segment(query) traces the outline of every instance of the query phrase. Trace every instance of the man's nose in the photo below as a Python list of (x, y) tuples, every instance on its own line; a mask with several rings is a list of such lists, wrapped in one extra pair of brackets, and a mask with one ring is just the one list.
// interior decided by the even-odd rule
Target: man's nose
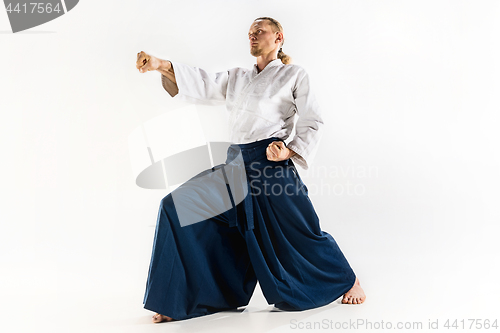
[(250, 40), (255, 40), (256, 38), (254, 34), (250, 34), (249, 37)]

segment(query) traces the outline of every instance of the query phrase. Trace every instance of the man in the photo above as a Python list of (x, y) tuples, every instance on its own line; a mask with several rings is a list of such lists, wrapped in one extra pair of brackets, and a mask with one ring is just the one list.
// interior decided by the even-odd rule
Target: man
[[(319, 228), (319, 220), (307, 195), (307, 188), (296, 171), (294, 162), (307, 169), (320, 139), (323, 122), (319, 107), (310, 89), (308, 75), (302, 67), (289, 64), (290, 59), (282, 50), (284, 35), (281, 24), (272, 18), (263, 17), (255, 20), (249, 30), (250, 53), (257, 58), (253, 70), (237, 68), (213, 74), (181, 63), (158, 59), (143, 52), (138, 53), (136, 66), (141, 73), (156, 70), (161, 73), (163, 87), (171, 96), (188, 102), (206, 104), (225, 104), (228, 111), (232, 145), (228, 151), (228, 162), (237, 147), (243, 153), (249, 177), (257, 177), (257, 194), (252, 190), (242, 204), (222, 214), (193, 225), (181, 227), (170, 194), (162, 200), (155, 238), (145, 300), (145, 308), (157, 311), (153, 318), (154, 322), (185, 319), (247, 305), (258, 279), (268, 303), (284, 310), (303, 310), (328, 304), (343, 294), (343, 303), (361, 304), (366, 298), (357, 278), (333, 238)], [(289, 195), (259, 192), (265, 184), (296, 188), (296, 195)], [(291, 133), (295, 113), (299, 115), (294, 138), (287, 144), (283, 143)], [(280, 180), (279, 168), (294, 171)], [(268, 167), (270, 176), (262, 182), (262, 170)], [(193, 277), (210, 274), (203, 280)], [(261, 169), (250, 168), (258, 163)], [(177, 274), (174, 266), (183, 273)], [(178, 192), (186, 191), (187, 186)]]

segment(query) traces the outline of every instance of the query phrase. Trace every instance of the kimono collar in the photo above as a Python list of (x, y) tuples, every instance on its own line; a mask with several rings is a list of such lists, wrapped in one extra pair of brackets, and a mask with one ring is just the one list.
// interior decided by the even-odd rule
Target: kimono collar
[[(264, 69), (261, 72), (265, 70), (266, 68), (271, 67), (278, 66), (283, 64), (280, 58), (278, 58), (268, 63)], [(258, 70), (257, 64), (254, 64), (253, 69), (253, 76), (257, 75), (259, 73)]]

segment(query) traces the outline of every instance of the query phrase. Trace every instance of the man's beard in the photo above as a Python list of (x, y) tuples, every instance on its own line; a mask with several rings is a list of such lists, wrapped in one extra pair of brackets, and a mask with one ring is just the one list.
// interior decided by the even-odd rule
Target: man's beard
[(256, 48), (252, 47), (250, 48), (250, 52), (253, 56), (257, 57), (262, 55), (262, 49), (260, 48)]

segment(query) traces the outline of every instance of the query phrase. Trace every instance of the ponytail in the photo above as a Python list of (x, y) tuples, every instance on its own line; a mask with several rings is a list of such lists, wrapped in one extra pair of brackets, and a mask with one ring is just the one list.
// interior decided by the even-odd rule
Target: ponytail
[(283, 52), (281, 46), (280, 48), (277, 55), (278, 58), (281, 59), (282, 63), (285, 64), (290, 64), (292, 62), (292, 58), (288, 55)]

